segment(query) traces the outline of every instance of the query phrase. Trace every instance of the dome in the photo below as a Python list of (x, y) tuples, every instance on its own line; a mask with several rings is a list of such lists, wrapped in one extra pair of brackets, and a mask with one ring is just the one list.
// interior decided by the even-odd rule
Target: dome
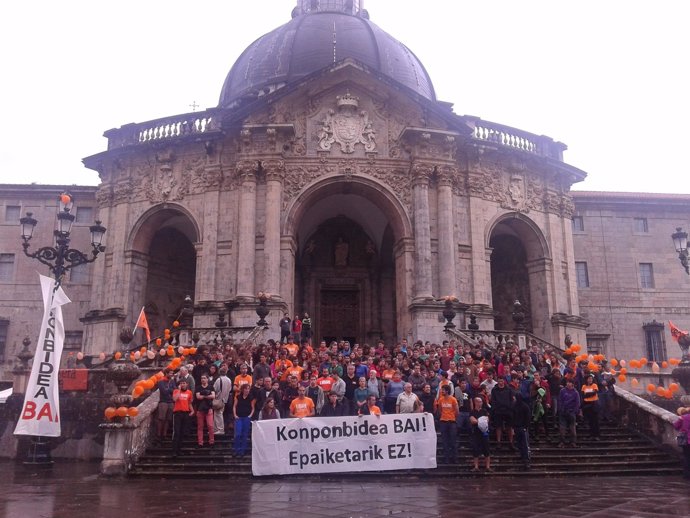
[(293, 12), (292, 20), (256, 40), (242, 53), (228, 74), (224, 83), (219, 102), (219, 107), (230, 107), (242, 97), (256, 97), (273, 91), (314, 72), (347, 58), (351, 58), (389, 77), (430, 100), (435, 100), (435, 92), (431, 81), (423, 65), (408, 48), (369, 20), (366, 11), (359, 9), (359, 2), (332, 0), (328, 1), (301, 0)]

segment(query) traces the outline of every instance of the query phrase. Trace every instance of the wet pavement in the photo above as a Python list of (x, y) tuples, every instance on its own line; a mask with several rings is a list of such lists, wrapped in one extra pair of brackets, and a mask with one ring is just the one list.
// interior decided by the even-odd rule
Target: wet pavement
[(521, 517), (600, 517), (605, 518), (690, 517), (690, 483), (680, 477), (605, 477), (534, 479), (480, 479), (425, 480), (421, 477), (395, 478), (384, 475), (363, 475), (359, 478), (340, 479), (336, 477), (248, 479), (201, 477), (168, 480), (157, 477), (129, 479), (108, 479), (99, 477), (97, 463), (56, 463), (50, 471), (38, 472), (7, 462), (0, 462), (0, 518), (45, 518), (54, 517), (85, 518), (270, 517), (369, 517), (384, 516), (407, 517)]

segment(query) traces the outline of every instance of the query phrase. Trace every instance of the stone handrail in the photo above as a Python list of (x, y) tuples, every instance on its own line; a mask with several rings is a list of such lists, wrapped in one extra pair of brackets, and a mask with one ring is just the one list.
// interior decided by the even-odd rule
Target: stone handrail
[(656, 443), (680, 452), (681, 448), (677, 446), (676, 437), (677, 433), (673, 426), (678, 416), (616, 385), (615, 390), (615, 403), (623, 425), (630, 427), (634, 425), (634, 429)]
[(108, 139), (108, 150), (113, 149), (188, 136), (206, 134), (220, 130), (219, 118), (214, 110), (207, 110), (203, 112), (195, 112), (153, 120), (142, 123), (127, 124), (119, 128), (106, 131), (105, 135)]
[(465, 118), (468, 124), (473, 130), (472, 137), (477, 140), (488, 142), (520, 150), (522, 151), (563, 161), (563, 152), (567, 147), (563, 144), (543, 135), (539, 136), (525, 131), (500, 124), (482, 120), (482, 118), (466, 116)]

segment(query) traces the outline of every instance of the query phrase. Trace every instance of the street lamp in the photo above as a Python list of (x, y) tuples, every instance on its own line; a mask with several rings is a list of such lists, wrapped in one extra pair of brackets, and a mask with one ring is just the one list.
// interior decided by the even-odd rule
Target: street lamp
[[(22, 243), (23, 249), (26, 256), (37, 260), (49, 268), (58, 286), (60, 285), (66, 272), (77, 266), (93, 262), (100, 252), (104, 252), (105, 248), (102, 243), (106, 229), (98, 220), (90, 227), (92, 252), (90, 257), (81, 251), (69, 247), (71, 231), (75, 216), (72, 212), (74, 205), (74, 199), (71, 194), (64, 192), (58, 196), (58, 211), (56, 217), (56, 227), (54, 231), (55, 246), (44, 246), (33, 252), (28, 251), (34, 230), (38, 222), (31, 212), (27, 212), (25, 217), (20, 218)], [(48, 439), (40, 436), (33, 436), (26, 464), (52, 464)]]
[(20, 218), (22, 243), (25, 255), (36, 260), (48, 266), (58, 285), (60, 285), (65, 274), (69, 270), (77, 266), (95, 261), (99, 253), (106, 250), (102, 243), (106, 228), (102, 226), (100, 221), (96, 220), (94, 225), (90, 226), (92, 253), (91, 257), (77, 249), (69, 248), (71, 229), (75, 216), (71, 212), (74, 205), (74, 199), (72, 195), (65, 192), (59, 196), (56, 230), (54, 230), (55, 246), (45, 246), (32, 253), (28, 251), (34, 230), (38, 222), (31, 212), (27, 212), (25, 217)]
[(689, 261), (690, 251), (688, 248), (688, 232), (683, 231), (681, 227), (677, 227), (676, 232), (672, 234), (672, 238), (674, 243), (675, 248), (679, 255), (679, 259), (686, 272), (686, 273), (690, 275), (690, 266)]

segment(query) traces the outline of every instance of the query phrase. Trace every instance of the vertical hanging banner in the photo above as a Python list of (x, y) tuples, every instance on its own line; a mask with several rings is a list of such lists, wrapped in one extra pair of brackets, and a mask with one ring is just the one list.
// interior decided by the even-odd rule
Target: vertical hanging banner
[(432, 414), (396, 414), (392, 415), (352, 417), (313, 417), (301, 419), (279, 419), (252, 422), (252, 470), (254, 476), (282, 474), (306, 474), (338, 472), (395, 470), (420, 468), (424, 469), (435, 468), (437, 439)]
[(71, 302), (62, 289), (53, 279), (40, 274), (40, 279), (44, 304), (44, 313), (30, 377), (27, 386), (22, 411), (14, 433), (16, 435), (27, 435), (57, 437), (61, 435), (59, 412), (59, 391), (58, 376), (61, 356), (63, 349), (65, 333), (61, 306)]

